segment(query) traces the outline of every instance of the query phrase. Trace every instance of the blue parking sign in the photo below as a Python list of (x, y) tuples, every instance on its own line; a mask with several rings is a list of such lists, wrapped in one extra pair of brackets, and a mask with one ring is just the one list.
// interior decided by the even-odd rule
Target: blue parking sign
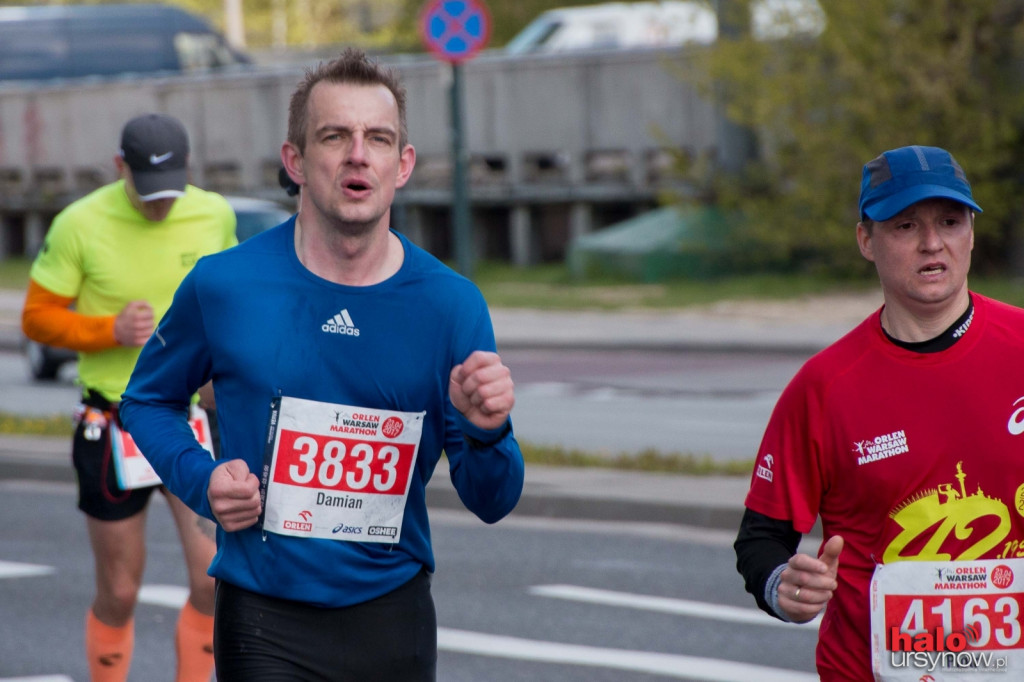
[(490, 34), (490, 16), (486, 7), (478, 0), (431, 0), (424, 8), (420, 16), (420, 29), (424, 42), (430, 51), (443, 60), (455, 63), (470, 59), (487, 44)]

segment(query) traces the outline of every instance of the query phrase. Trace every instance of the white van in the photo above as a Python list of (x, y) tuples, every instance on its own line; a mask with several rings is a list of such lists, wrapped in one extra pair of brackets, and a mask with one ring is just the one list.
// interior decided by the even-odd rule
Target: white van
[[(672, 1), (630, 3), (616, 2), (548, 10), (529, 24), (507, 44), (505, 51), (514, 54), (558, 52), (587, 49), (615, 49), (676, 46), (687, 44), (711, 44), (718, 38), (718, 19), (711, 3), (705, 0), (670, 0)], [(751, 31), (758, 40), (777, 39), (796, 34), (818, 35), (824, 28), (824, 14), (816, 0), (755, 0), (751, 7)]]

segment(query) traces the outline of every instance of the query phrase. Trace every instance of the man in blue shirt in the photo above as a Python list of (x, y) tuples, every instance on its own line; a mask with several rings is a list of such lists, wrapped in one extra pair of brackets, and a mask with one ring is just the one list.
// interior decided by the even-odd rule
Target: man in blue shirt
[[(510, 372), (497, 354), (488, 309), (477, 287), (389, 228), (391, 202), (415, 166), (415, 150), (407, 141), (404, 92), (393, 73), (374, 64), (359, 51), (347, 50), (340, 58), (311, 72), (293, 95), (282, 159), (289, 176), (300, 188), (298, 216), (218, 256), (201, 260), (179, 289), (170, 310), (143, 351), (122, 402), (121, 418), (168, 488), (199, 513), (218, 522), (218, 552), (209, 571), (218, 579), (215, 648), (218, 679), (434, 680), (436, 665), (436, 619), (429, 586), (434, 567), (424, 490), (444, 449), (453, 483), (465, 505), (488, 524), (511, 512), (521, 495), (524, 466), (509, 417), (515, 398)], [(215, 387), (223, 461), (215, 462), (196, 444), (182, 415), (195, 388), (212, 379)]]

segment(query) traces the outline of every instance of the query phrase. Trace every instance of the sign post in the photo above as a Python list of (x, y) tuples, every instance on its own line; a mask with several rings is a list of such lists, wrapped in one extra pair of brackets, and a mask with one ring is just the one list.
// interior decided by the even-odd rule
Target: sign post
[(469, 207), (464, 132), (462, 62), (474, 57), (488, 42), (490, 31), (490, 14), (480, 0), (430, 0), (424, 7), (420, 15), (421, 35), (428, 49), (443, 61), (450, 63), (452, 70), (450, 94), (452, 177), (452, 218), (457, 266), (460, 273), (471, 279), (473, 274), (473, 240)]

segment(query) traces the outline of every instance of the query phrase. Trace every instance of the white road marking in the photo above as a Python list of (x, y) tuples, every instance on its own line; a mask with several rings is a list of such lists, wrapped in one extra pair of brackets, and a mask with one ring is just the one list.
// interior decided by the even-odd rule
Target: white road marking
[[(442, 627), (438, 629), (438, 648), (447, 651), (504, 658), (573, 665), (582, 665), (658, 674), (679, 679), (702, 680), (706, 682), (748, 682), (753, 679), (762, 682), (814, 682), (818, 677), (812, 674), (697, 657), (554, 643), (512, 637), (482, 634)], [(58, 675), (14, 678), (0, 678), (0, 682), (75, 682), (69, 677)]]
[(520, 392), (532, 395), (552, 397), (560, 397), (568, 395), (572, 392), (572, 385), (565, 382), (534, 382), (522, 385)]
[[(438, 650), (512, 659), (572, 665), (583, 665), (665, 675), (680, 679), (703, 680), (707, 682), (748, 682), (753, 679), (762, 682), (810, 682), (817, 679), (816, 675), (801, 672), (707, 658), (653, 652), (575, 645), (472, 632), (442, 627), (438, 627)], [(139, 602), (179, 609), (187, 598), (188, 588), (170, 585), (144, 585), (140, 591)], [(533, 593), (564, 598), (566, 594), (600, 593), (630, 597), (635, 604), (638, 596), (570, 586), (538, 586), (530, 589)], [(675, 600), (647, 597), (646, 600), (659, 600), (663, 602), (682, 602)], [(745, 610), (708, 604), (707, 608)], [(659, 610), (679, 613), (678, 606), (672, 611), (661, 604)]]
[(702, 680), (706, 682), (748, 682), (753, 679), (762, 682), (817, 682), (817, 674), (698, 657), (643, 651), (613, 649), (531, 640), (513, 637), (483, 634), (445, 628), (438, 628), (438, 648), (449, 651), (521, 660), (600, 667), (664, 675), (680, 679)]
[(139, 602), (165, 607), (178, 609), (185, 605), (188, 595), (188, 588), (171, 585), (143, 585), (139, 594)]
[(50, 566), (4, 561), (0, 561), (0, 579), (48, 575), (55, 573), (55, 568)]
[(583, 396), (584, 400), (592, 402), (610, 402), (616, 400), (621, 393), (618, 389), (610, 387), (588, 389)]
[[(757, 609), (742, 608), (725, 605), (619, 592), (569, 585), (542, 585), (529, 588), (529, 593), (546, 597), (659, 612), (739, 623), (794, 628), (793, 624), (780, 621)], [(820, 624), (820, 617), (807, 624), (817, 629)]]

